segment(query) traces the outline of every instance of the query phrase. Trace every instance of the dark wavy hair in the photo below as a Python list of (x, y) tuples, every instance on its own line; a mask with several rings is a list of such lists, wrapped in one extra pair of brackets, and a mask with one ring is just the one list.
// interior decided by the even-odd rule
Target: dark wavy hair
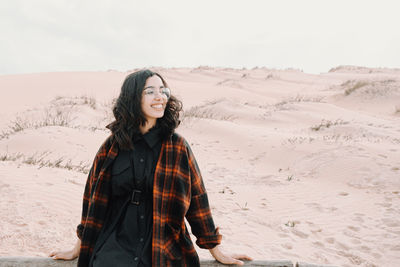
[[(116, 120), (105, 127), (110, 129), (120, 148), (125, 150), (133, 148), (133, 136), (140, 133), (140, 126), (144, 126), (147, 121), (142, 111), (141, 106), (142, 93), (147, 79), (155, 75), (161, 79), (164, 86), (168, 87), (167, 83), (161, 75), (148, 69), (144, 69), (130, 74), (126, 77), (121, 88), (120, 94), (113, 107), (113, 113)], [(182, 102), (175, 97), (171, 95), (167, 102), (163, 117), (157, 119), (156, 125), (161, 128), (161, 136), (165, 139), (171, 136), (180, 123), (179, 116), (182, 109)]]

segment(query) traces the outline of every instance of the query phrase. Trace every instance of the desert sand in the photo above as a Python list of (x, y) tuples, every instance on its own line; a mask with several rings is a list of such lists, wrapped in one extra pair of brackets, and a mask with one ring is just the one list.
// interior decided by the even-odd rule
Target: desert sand
[[(181, 126), (176, 130), (188, 140), (198, 161), (208, 193), (215, 222), (223, 236), (222, 249), (227, 252), (244, 252), (259, 260), (284, 259), (342, 266), (400, 266), (400, 69), (394, 69), (341, 66), (320, 74), (308, 74), (296, 69), (277, 70), (264, 68), (241, 69), (201, 67), (195, 68), (153, 68), (165, 77), (173, 93), (184, 102), (184, 111)], [(80, 220), (82, 194), (88, 171), (97, 150), (109, 133), (104, 126), (112, 121), (111, 107), (125, 76), (131, 72), (110, 71), (104, 72), (77, 72), (43, 73), (0, 76), (0, 210), (0, 256), (47, 256), (51, 250), (71, 248), (76, 240), (75, 229)], [(210, 259), (211, 255), (205, 250), (197, 249), (201, 258)]]

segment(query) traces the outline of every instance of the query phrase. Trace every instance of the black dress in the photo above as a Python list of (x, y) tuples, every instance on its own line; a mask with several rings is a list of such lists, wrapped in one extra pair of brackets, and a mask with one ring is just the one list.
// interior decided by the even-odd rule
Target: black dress
[(125, 267), (151, 267), (152, 263), (152, 200), (153, 178), (156, 165), (161, 148), (160, 128), (154, 128), (143, 135), (134, 136), (134, 149), (127, 151), (121, 149), (112, 166), (112, 190), (107, 219), (103, 228), (98, 238), (93, 252), (90, 266), (97, 267), (107, 267), (112, 266)]

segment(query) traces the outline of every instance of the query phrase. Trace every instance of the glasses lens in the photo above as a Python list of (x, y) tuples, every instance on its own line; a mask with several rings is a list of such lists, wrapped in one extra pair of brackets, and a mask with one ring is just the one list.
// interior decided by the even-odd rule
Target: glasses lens
[(170, 89), (168, 88), (163, 88), (162, 94), (166, 96), (168, 98), (170, 98), (171, 94)]
[(162, 88), (161, 91), (157, 91), (156, 89), (152, 88), (147, 88), (144, 90), (144, 94), (146, 95), (155, 97), (157, 93), (160, 96), (168, 98), (170, 98), (171, 94), (171, 93), (169, 88)]

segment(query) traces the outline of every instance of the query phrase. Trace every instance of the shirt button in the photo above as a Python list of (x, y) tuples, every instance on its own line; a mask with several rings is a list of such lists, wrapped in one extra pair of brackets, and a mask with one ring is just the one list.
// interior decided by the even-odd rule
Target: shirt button
[(134, 259), (135, 261), (139, 261), (137, 260), (140, 258), (136, 257)]
[(144, 219), (144, 215), (140, 215), (140, 219)]
[(144, 161), (144, 159), (142, 158), (140, 158), (140, 162), (143, 163)]
[(143, 242), (144, 240), (144, 238), (140, 238), (140, 242)]

